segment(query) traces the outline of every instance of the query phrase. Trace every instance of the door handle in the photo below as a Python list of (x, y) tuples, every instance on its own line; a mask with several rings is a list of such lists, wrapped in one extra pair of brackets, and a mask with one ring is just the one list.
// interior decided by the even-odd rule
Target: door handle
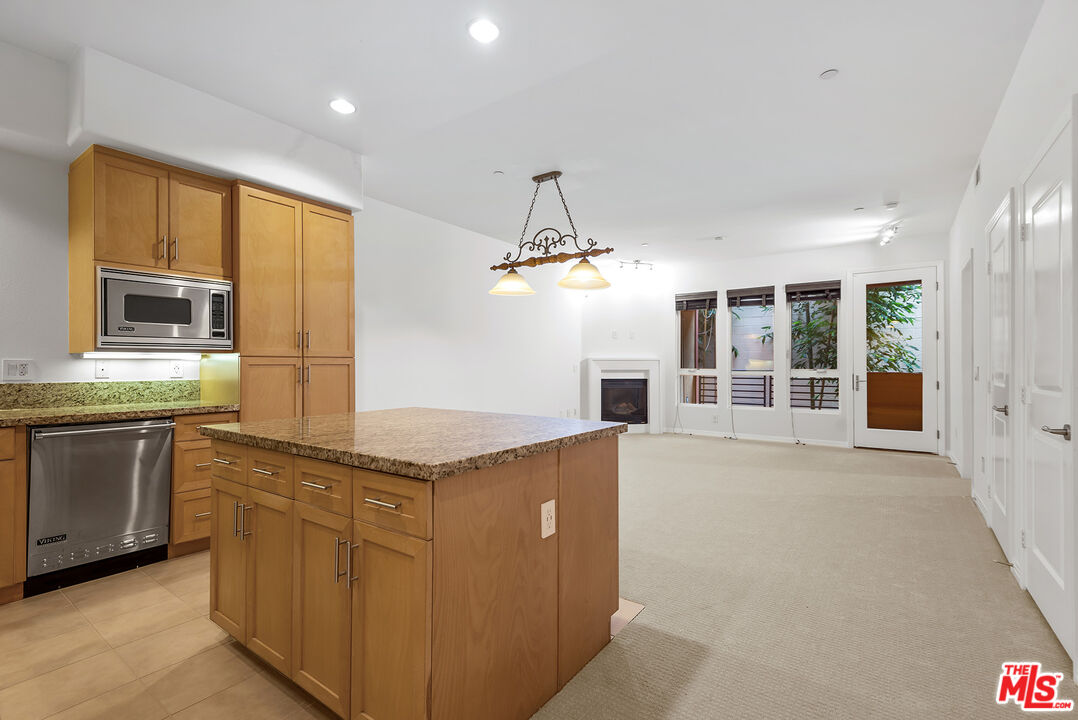
[(328, 490), (330, 486), (308, 481), (301, 481), (301, 485), (319, 490)]
[(853, 375), (853, 388), (855, 392), (859, 392), (861, 388), (861, 384), (862, 380), (858, 375)]
[(251, 506), (247, 506), (244, 504), (240, 504), (240, 536), (242, 540), (254, 533), (246, 531), (246, 511), (254, 508)]
[(1071, 439), (1071, 424), (1064, 424), (1063, 428), (1051, 428), (1046, 425), (1041, 427), (1041, 430), (1050, 434), (1063, 436), (1065, 440), (1070, 441)]
[(238, 512), (239, 502), (234, 500), (233, 529), (233, 535), (235, 538), (238, 534)]
[(211, 515), (213, 513), (210, 511), (206, 511), (208, 512), (198, 513), (194, 514), (193, 518), (198, 518), (207, 517)]
[(392, 510), (399, 510), (401, 506), (401, 503), (389, 503), (377, 498), (364, 498), (364, 503), (365, 503)]
[(309, 364), (307, 365), (306, 382), (309, 386), (311, 382), (311, 365)]
[(309, 349), (311, 348), (311, 331), (307, 329), (306, 334), (306, 348)]
[(358, 576), (353, 576), (352, 572), (353, 568), (353, 550), (360, 547), (358, 543), (354, 545), (349, 542), (347, 544), (346, 575), (346, 588), (350, 590), (351, 588), (352, 582), (360, 580)]
[(301, 342), (301, 331), (297, 331), (297, 348), (301, 348), (302, 347)]
[(179, 256), (179, 241), (178, 237), (174, 237), (173, 245), (174, 251), (173, 256), (173, 260), (178, 260)]
[(1007, 416), (1009, 415), (1009, 405), (1004, 404), (1002, 407), (998, 406), (992, 406), (992, 411), (999, 412)]
[(196, 468), (208, 467), (212, 465), (212, 463), (210, 462), (207, 462), (203, 463), (197, 463), (193, 466)]
[(160, 243), (161, 244), (160, 259), (167, 260), (168, 251), (167, 250), (167, 234), (162, 236)]
[(339, 569), (339, 550), (341, 545), (350, 545), (350, 541), (346, 539), (342, 541), (339, 537), (335, 537), (335, 545), (334, 550), (335, 554), (334, 561), (334, 583), (339, 584), (340, 577), (345, 577), (349, 574), (348, 567), (343, 573)]

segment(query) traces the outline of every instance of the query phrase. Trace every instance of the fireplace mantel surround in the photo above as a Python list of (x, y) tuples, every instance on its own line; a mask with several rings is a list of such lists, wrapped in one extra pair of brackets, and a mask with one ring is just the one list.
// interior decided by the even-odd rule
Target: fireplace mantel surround
[(583, 363), (582, 382), (583, 407), (582, 418), (597, 420), (601, 419), (601, 379), (614, 379), (645, 378), (648, 382), (648, 423), (629, 425), (629, 432), (659, 434), (663, 432), (662, 412), (661, 379), (658, 359), (638, 358), (587, 358)]

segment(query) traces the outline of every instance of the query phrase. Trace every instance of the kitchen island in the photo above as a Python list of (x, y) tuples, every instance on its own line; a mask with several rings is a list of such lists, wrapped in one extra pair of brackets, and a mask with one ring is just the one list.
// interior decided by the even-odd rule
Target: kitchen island
[(205, 426), (200, 431), (213, 440), (211, 543), (211, 619), (341, 717), (369, 720), (515, 720), (530, 717), (609, 642), (609, 620), (618, 607), (618, 434), (628, 429), (624, 424), (419, 408)]

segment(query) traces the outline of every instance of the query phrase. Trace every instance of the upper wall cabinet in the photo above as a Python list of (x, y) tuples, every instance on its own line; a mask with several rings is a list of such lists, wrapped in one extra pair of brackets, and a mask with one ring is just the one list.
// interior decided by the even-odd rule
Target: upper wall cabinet
[(72, 237), (84, 239), (87, 246), (82, 253), (97, 264), (121, 265), (181, 272), (228, 279), (232, 274), (231, 249), (231, 186), (227, 182), (93, 145), (73, 163), (69, 176), (70, 230)]
[(304, 328), (303, 353), (306, 357), (350, 357), (354, 355), (354, 241), (353, 218), (351, 214), (303, 203), (302, 283), (303, 324)]

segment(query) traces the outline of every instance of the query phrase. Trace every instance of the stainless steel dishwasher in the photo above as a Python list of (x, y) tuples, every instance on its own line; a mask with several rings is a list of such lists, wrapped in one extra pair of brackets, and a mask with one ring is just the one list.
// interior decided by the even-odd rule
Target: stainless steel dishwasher
[(29, 446), (29, 493), (27, 575), (31, 578), (168, 544), (173, 422), (167, 419), (151, 420), (32, 428)]

